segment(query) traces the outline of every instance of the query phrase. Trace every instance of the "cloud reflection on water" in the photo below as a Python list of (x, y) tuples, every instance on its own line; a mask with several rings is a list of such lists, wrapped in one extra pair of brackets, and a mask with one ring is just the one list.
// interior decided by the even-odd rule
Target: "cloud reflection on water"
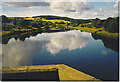
[(73, 50), (79, 48), (84, 48), (87, 44), (92, 38), (90, 33), (75, 31), (69, 31), (65, 33), (58, 33), (58, 34), (51, 37), (50, 42), (46, 44), (47, 48), (47, 49), (51, 54), (55, 54), (62, 50), (67, 49), (70, 51), (71, 50)]
[(2, 45), (3, 53), (2, 51), (3, 57), (3, 63), (2, 61), (3, 66), (16, 66), (27, 65), (31, 65), (32, 63), (32, 57), (36, 55), (38, 51), (42, 50), (42, 46), (47, 42), (43, 41), (45, 42), (31, 41), (28, 40), (24, 42), (19, 41), (17, 42), (12, 41), (14, 42), (11, 41), (9, 44), (5, 45)]
[(84, 48), (88, 42), (92, 39), (91, 33), (81, 32), (79, 31), (81, 30), (76, 30), (72, 31), (63, 32), (53, 33), (43, 33), (37, 36), (38, 37), (33, 37), (29, 39), (29, 40), (46, 41), (44, 40), (50, 41), (50, 42), (46, 44), (47, 50), (48, 51), (52, 54), (55, 54), (62, 50), (66, 49), (71, 50), (73, 50), (79, 48)]
[(47, 33), (39, 34), (38, 36), (34, 37), (29, 37), (31, 38), (24, 40), (26, 41), (16, 41), (13, 39), (10, 40), (8, 44), (4, 44), (2, 45), (3, 53), (2, 51), (3, 57), (3, 66), (16, 66), (27, 65), (31, 65), (32, 63), (32, 58), (46, 46), (46, 50), (52, 54), (54, 55), (62, 50), (68, 49), (69, 50), (73, 50), (79, 48), (84, 48), (86, 45), (92, 38), (90, 33), (87, 33), (74, 30), (74, 31), (63, 32), (55, 33)]

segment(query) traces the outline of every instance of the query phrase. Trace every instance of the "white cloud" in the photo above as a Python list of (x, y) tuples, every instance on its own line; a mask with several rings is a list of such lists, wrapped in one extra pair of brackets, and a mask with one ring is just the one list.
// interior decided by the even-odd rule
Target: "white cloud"
[[(74, 0), (72, 1), (73, 0), (69, 0), (72, 2), (61, 2), (61, 1), (59, 2), (58, 0), (54, 0), (54, 2), (47, 2), (47, 0), (41, 0), (45, 2), (45, 4), (50, 4), (45, 6), (41, 6), (44, 4), (37, 4), (40, 2), (36, 3), (38, 2), (34, 3), (36, 2), (32, 3), (34, 2), (27, 2), (24, 4), (21, 3), (23, 2), (19, 3), (20, 2), (16, 3), (12, 2), (12, 4), (11, 5), (19, 7), (17, 11), (16, 7), (15, 10), (9, 11), (9, 10), (4, 12), (3, 10), (2, 14), (9, 16), (25, 17), (28, 16), (26, 17), (31, 16), (29, 17), (33, 16), (44, 15), (49, 15), (64, 16), (72, 18), (80, 19), (84, 18), (83, 19), (101, 18), (101, 19), (104, 18), (106, 18), (112, 16), (110, 17), (118, 16), (118, 10), (116, 8), (108, 9), (102, 9), (104, 8), (97, 9), (93, 8), (90, 3), (89, 3), (85, 0), (86, 1), (82, 0), (79, 0), (82, 2), (74, 2)], [(11, 2), (8, 2), (9, 6)], [(21, 10), (22, 8), (23, 8), (23, 10)], [(25, 7), (25, 10), (24, 8), (23, 7)]]
[(120, 5), (120, 1), (118, 1), (114, 4), (114, 8), (118, 8)]
[(70, 12), (75, 12), (79, 13), (83, 11), (84, 10), (89, 10), (93, 8), (88, 2), (83, 1), (81, 2), (51, 2), (51, 7), (50, 5), (51, 10), (55, 10), (56, 12), (57, 9), (65, 12), (67, 11)]
[(46, 0), (2, 0), (2, 2), (44, 2)]
[(117, 9), (113, 9), (109, 10), (110, 9), (105, 9), (99, 10), (101, 9), (95, 9), (97, 10), (85, 11), (81, 14), (81, 18), (87, 18), (85, 19), (92, 18), (96, 18), (105, 19), (109, 17), (114, 17), (118, 16), (118, 10)]
[(99, 10), (101, 13), (103, 9), (101, 8)]
[(112, 10), (108, 9), (102, 9), (100, 12), (100, 9), (98, 9), (94, 10), (96, 9), (89, 10), (85, 10), (81, 12), (83, 13), (69, 12), (69, 13), (56, 9), (56, 11), (50, 10), (39, 11), (34, 8), (31, 8), (25, 11), (18, 11), (14, 12), (16, 11), (7, 12), (3, 12), (1, 13), (7, 16), (12, 16), (21, 17), (34, 16), (45, 15), (49, 15), (64, 16), (72, 18), (81, 19), (83, 19), (81, 18), (86, 19), (97, 18), (104, 19), (108, 17), (114, 17), (118, 16), (118, 10), (116, 9), (110, 9)]
[(30, 7), (43, 6), (49, 6), (51, 5), (47, 2), (4, 2), (4, 4), (8, 4), (6, 5), (16, 7), (22, 8), (20, 7)]
[[(91, 9), (92, 7), (90, 4), (83, 0), (80, 0), (83, 2), (60, 2), (56, 1), (52, 2), (47, 2), (47, 0), (44, 0), (44, 4), (41, 2), (23, 2), (25, 3), (21, 2), (4, 2), (4, 4), (6, 4), (10, 6), (22, 8), (24, 7), (28, 8), (30, 9), (28, 9), (24, 11), (25, 10), (19, 11), (18, 11), (10, 12), (12, 11), (8, 12), (8, 11), (4, 13), (3, 11), (3, 14), (7, 14), (7, 16), (13, 16), (11, 15), (16, 16), (22, 16), (20, 17), (26, 16), (45, 15), (52, 15), (65, 16), (75, 18), (72, 16), (75, 16), (75, 14), (81, 14), (82, 11)], [(33, 7), (37, 7), (38, 6), (45, 6), (42, 8), (39, 7), (39, 10)], [(48, 7), (46, 11), (45, 7), (46, 6)], [(47, 5), (44, 5), (45, 4)]]
[(112, 2), (106, 2), (107, 5), (111, 8), (113, 8)]
[[(94, 2), (109, 2), (107, 1), (111, 2), (115, 2), (117, 0), (46, 0), (48, 2), (55, 2), (53, 1), (62, 2), (79, 2), (83, 1)], [(43, 2), (44, 0), (2, 0), (2, 2)]]

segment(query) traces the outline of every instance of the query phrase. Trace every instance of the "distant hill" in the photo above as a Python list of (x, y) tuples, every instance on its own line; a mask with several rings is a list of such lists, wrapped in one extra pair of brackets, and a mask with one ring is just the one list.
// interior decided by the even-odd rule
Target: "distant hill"
[(56, 16), (50, 15), (43, 15), (39, 16), (34, 16), (31, 18), (38, 18), (36, 17), (44, 18), (48, 20), (57, 20), (55, 19), (60, 20), (70, 21), (73, 22), (71, 21), (78, 22), (87, 23), (91, 22), (92, 19), (86, 19), (88, 20), (80, 19), (75, 19), (67, 17)]
[(63, 17), (59, 16), (46, 15), (42, 15), (40, 16), (33, 16), (33, 18), (38, 18), (36, 17), (44, 18), (48, 20), (54, 20), (52, 19), (56, 20), (54, 19), (60, 20), (64, 20), (69, 21), (74, 18)]

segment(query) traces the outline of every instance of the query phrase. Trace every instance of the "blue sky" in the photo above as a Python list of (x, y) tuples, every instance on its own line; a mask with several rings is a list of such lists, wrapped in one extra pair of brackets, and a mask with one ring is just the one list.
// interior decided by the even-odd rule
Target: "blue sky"
[(60, 2), (56, 1), (52, 2), (49, 2), (45, 0), (43, 0), (42, 4), (41, 2), (8, 2), (10, 1), (2, 2), (0, 5), (1, 5), (0, 8), (2, 8), (2, 14), (3, 14), (10, 17), (24, 17), (22, 16), (26, 17), (26, 16), (28, 17), (40, 15), (52, 15), (65, 16), (73, 18), (77, 18), (82, 19), (80, 18), (86, 19), (97, 18), (101, 18), (114, 17), (118, 15), (118, 4), (117, 0), (115, 0), (111, 2), (105, 1), (107, 2), (92, 2), (93, 0), (90, 3), (90, 0), (86, 1), (87, 0), (83, 0), (80, 2)]

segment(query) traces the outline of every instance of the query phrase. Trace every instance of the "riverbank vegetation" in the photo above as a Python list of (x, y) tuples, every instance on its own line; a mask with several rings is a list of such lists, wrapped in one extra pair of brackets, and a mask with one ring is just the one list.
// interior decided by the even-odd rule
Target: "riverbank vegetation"
[(26, 17), (27, 18), (21, 17), (7, 17), (4, 15), (1, 16), (2, 22), (1, 20), (2, 24), (2, 32), (0, 34), (1, 36), (2, 34), (3, 38), (9, 35), (13, 35), (17, 33), (19, 34), (28, 32), (32, 32), (36, 31), (41, 32), (52, 32), (50, 31), (54, 32), (54, 31), (56, 32), (61, 31), (65, 31), (69, 30), (78, 29), (82, 31), (93, 33), (95, 33), (106, 37), (113, 38), (118, 38), (119, 36), (119, 25), (118, 27), (119, 21), (119, 17), (110, 18), (112, 17), (110, 17), (106, 19), (102, 20), (97, 18), (95, 19), (84, 20), (82, 19), (75, 19), (66, 17), (52, 16), (42, 16)]

